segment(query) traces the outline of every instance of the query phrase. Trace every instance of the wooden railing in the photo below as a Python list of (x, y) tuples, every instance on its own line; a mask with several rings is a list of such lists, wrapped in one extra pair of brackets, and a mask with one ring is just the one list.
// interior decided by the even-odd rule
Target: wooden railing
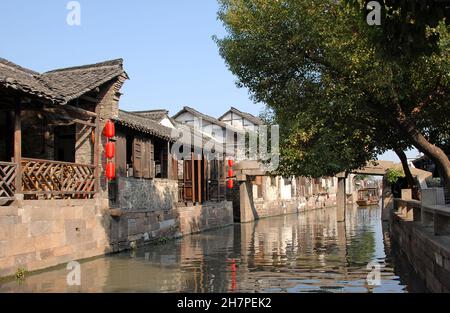
[(4, 162), (0, 162), (0, 199), (4, 200), (13, 199), (16, 190), (15, 186), (16, 172), (17, 165), (14, 163)]
[(95, 193), (95, 166), (63, 162), (23, 158), (22, 161), (22, 193), (28, 198), (36, 199), (40, 197), (51, 198), (92, 198)]

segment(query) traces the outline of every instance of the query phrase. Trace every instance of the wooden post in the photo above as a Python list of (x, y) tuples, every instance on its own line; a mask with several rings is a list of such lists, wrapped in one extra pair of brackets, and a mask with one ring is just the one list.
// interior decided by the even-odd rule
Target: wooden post
[(15, 112), (14, 125), (14, 161), (17, 165), (17, 169), (15, 185), (16, 189), (16, 194), (22, 194), (22, 163), (21, 165), (22, 159), (22, 145), (21, 122), (21, 100), (19, 96), (16, 100)]
[(95, 182), (94, 186), (97, 198), (99, 196), (100, 188), (100, 154), (99, 149), (101, 144), (100, 127), (100, 116), (99, 111), (100, 109), (98, 104), (95, 109), (96, 113), (95, 122), (94, 145), (94, 167), (95, 165), (94, 172)]
[(192, 199), (194, 206), (197, 201), (196, 192), (195, 184), (196, 186), (195, 175), (195, 156), (194, 152), (191, 152), (191, 161), (192, 167), (191, 165), (192, 183)]
[(198, 196), (199, 204), (203, 203), (202, 202), (202, 187), (203, 189), (202, 179), (201, 162), (202, 162), (201, 157), (200, 155), (197, 161), (197, 166), (198, 184)]

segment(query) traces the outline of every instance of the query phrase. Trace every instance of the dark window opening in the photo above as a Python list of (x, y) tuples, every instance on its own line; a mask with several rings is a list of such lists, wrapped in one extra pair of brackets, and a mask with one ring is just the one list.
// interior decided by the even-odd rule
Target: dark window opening
[(75, 125), (68, 126), (57, 126), (54, 128), (55, 136), (54, 141), (55, 139), (55, 160), (57, 161), (74, 163), (75, 161), (76, 132)]

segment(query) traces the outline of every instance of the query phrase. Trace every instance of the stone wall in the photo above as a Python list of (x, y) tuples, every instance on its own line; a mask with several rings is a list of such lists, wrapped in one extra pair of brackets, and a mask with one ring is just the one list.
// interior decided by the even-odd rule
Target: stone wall
[(118, 177), (117, 180), (118, 193), (117, 200), (117, 206), (123, 210), (129, 210), (164, 211), (171, 210), (178, 201), (178, 182), (174, 180), (164, 179), (155, 179), (151, 180), (145, 179), (138, 179), (131, 177)]
[(101, 208), (100, 201), (94, 200), (41, 200), (17, 201), (11, 206), (0, 208), (0, 277), (12, 275), (20, 268), (32, 271), (54, 266), (74, 260), (88, 258), (110, 252), (107, 232), (109, 228), (109, 216), (105, 215)]
[(233, 201), (234, 212), (235, 220), (240, 220), (240, 222), (250, 222), (262, 218), (296, 213), (319, 208), (336, 206), (336, 194), (325, 195), (321, 194), (304, 196), (299, 196), (295, 193), (296, 187), (286, 183), (284, 179), (280, 177), (262, 177), (262, 197), (258, 197), (257, 190), (257, 186), (249, 180), (239, 182), (239, 186), (234, 189), (227, 198)]
[(434, 236), (433, 231), (428, 227), (424, 227), (416, 222), (409, 221), (400, 216), (396, 213), (392, 213), (391, 218), (390, 230), (393, 241), (397, 243), (397, 246), (401, 249), (401, 253), (405, 255), (420, 278), (424, 280), (428, 289), (432, 292), (450, 292), (450, 249), (448, 236)]
[(233, 224), (233, 211), (232, 202), (226, 201), (220, 202), (207, 202), (201, 205), (191, 206), (186, 207), (182, 206), (178, 207), (178, 211), (180, 222), (180, 233), (183, 235), (198, 233), (210, 229), (227, 226)]
[(178, 193), (178, 185), (177, 181), (165, 179), (137, 179), (133, 177), (117, 177), (117, 196), (116, 205), (119, 209), (116, 215), (112, 217), (110, 235), (111, 246), (115, 252), (143, 245), (162, 238), (171, 238), (180, 236), (179, 229), (179, 220), (176, 208)]
[(166, 238), (175, 238), (181, 236), (179, 229), (179, 217), (177, 211), (172, 208), (168, 210), (148, 211), (149, 210), (134, 211), (124, 211), (122, 215), (111, 218), (110, 241), (113, 252), (117, 252), (137, 247)]

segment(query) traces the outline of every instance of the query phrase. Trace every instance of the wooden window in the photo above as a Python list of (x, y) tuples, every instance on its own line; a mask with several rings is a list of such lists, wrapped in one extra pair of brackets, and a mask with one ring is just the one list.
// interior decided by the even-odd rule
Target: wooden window
[(155, 167), (154, 160), (154, 148), (153, 144), (151, 140), (138, 137), (133, 139), (133, 165), (134, 177), (139, 178), (154, 178)]

